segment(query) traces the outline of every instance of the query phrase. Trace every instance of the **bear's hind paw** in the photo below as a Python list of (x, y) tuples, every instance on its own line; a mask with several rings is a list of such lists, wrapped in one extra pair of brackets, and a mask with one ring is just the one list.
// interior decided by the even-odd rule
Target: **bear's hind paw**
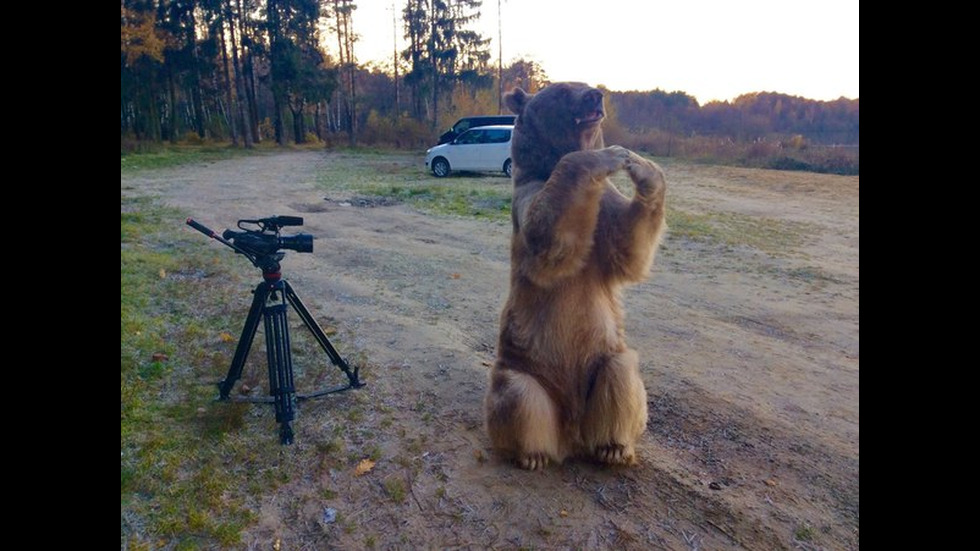
[(517, 458), (517, 465), (524, 469), (532, 471), (543, 469), (549, 465), (549, 459), (547, 455), (543, 453), (527, 453), (529, 454), (524, 454)]
[(598, 446), (595, 450), (595, 456), (600, 462), (612, 465), (631, 465), (636, 463), (635, 453), (632, 446), (617, 444), (611, 444), (604, 446)]

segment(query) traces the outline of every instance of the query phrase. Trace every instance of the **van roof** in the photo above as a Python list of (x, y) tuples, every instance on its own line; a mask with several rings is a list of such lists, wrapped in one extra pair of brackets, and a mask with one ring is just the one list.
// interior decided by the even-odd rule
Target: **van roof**
[(464, 132), (475, 129), (479, 128), (480, 129), (504, 129), (511, 130), (515, 127), (513, 124), (501, 125), (484, 125), (471, 127)]

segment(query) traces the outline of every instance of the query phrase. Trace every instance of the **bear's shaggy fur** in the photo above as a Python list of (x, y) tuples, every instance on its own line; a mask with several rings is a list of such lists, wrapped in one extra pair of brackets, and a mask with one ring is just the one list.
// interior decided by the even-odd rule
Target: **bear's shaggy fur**
[[(604, 115), (601, 91), (581, 83), (555, 83), (532, 95), (517, 88), (504, 97), (509, 108), (518, 115), (512, 141), (513, 183), (510, 294), (501, 315), (497, 356), (485, 401), (486, 427), (495, 451), (531, 471), (582, 454), (608, 464), (634, 464), (635, 446), (647, 423), (647, 395), (638, 369), (638, 355), (625, 343), (621, 299), (621, 286), (647, 278), (664, 230), (665, 179), (659, 166), (620, 146), (604, 147), (600, 125)], [(636, 187), (632, 200), (611, 185), (607, 176), (624, 169)]]

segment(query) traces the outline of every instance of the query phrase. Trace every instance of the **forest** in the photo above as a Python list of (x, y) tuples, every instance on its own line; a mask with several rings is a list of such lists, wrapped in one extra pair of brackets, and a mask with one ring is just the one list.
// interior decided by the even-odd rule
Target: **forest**
[[(388, 29), (359, 28), (355, 0), (123, 0), (121, 7), (121, 147), (124, 154), (164, 144), (226, 143), (247, 149), (261, 143), (336, 146), (374, 146), (424, 150), (435, 143), (435, 138), (461, 116), (503, 112), (501, 94), (517, 85), (532, 93), (549, 83), (545, 60), (494, 58), (494, 40), (473, 30), (483, 8), (481, 0), (393, 0), (399, 16)], [(651, 154), (772, 168), (859, 174), (859, 99), (820, 101), (768, 91), (748, 92), (730, 101), (700, 103), (685, 91), (643, 91), (606, 91), (607, 120), (603, 125), (607, 143), (616, 143)], [(359, 62), (356, 50), (358, 38), (363, 32), (398, 33), (407, 46), (385, 62)]]

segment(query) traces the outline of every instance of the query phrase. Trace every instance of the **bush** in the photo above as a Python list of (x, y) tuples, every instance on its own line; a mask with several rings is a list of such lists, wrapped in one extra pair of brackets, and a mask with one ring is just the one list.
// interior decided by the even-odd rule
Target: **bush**
[(414, 149), (425, 148), (435, 144), (436, 140), (433, 135), (428, 124), (406, 117), (402, 117), (394, 121), (389, 117), (383, 116), (373, 109), (369, 114), (365, 123), (358, 134), (358, 142), (363, 145), (391, 147), (399, 149)]
[(269, 117), (267, 117), (259, 123), (259, 131), (260, 137), (262, 141), (273, 142), (275, 141), (275, 132), (274, 127)]
[(223, 117), (211, 117), (208, 122), (206, 132), (206, 134), (216, 141), (223, 141), (230, 138), (230, 134), (226, 125)]
[(184, 145), (194, 145), (198, 146), (207, 143), (206, 139), (202, 138), (195, 132), (189, 132), (181, 136), (180, 143)]
[(811, 148), (811, 153), (808, 157), (811, 161), (814, 171), (818, 172), (845, 175), (859, 175), (859, 151), (857, 147), (823, 147), (821, 148)]
[(767, 165), (767, 168), (781, 170), (786, 170), (805, 171), (812, 170), (812, 166), (810, 164), (795, 158), (784, 156), (773, 158)]
[(152, 153), (160, 151), (163, 147), (161, 143), (147, 140), (137, 140), (133, 135), (123, 135), (121, 138), (121, 155)]
[(755, 141), (749, 145), (745, 154), (745, 157), (749, 159), (760, 159), (773, 157), (779, 151), (779, 145), (762, 139)]

